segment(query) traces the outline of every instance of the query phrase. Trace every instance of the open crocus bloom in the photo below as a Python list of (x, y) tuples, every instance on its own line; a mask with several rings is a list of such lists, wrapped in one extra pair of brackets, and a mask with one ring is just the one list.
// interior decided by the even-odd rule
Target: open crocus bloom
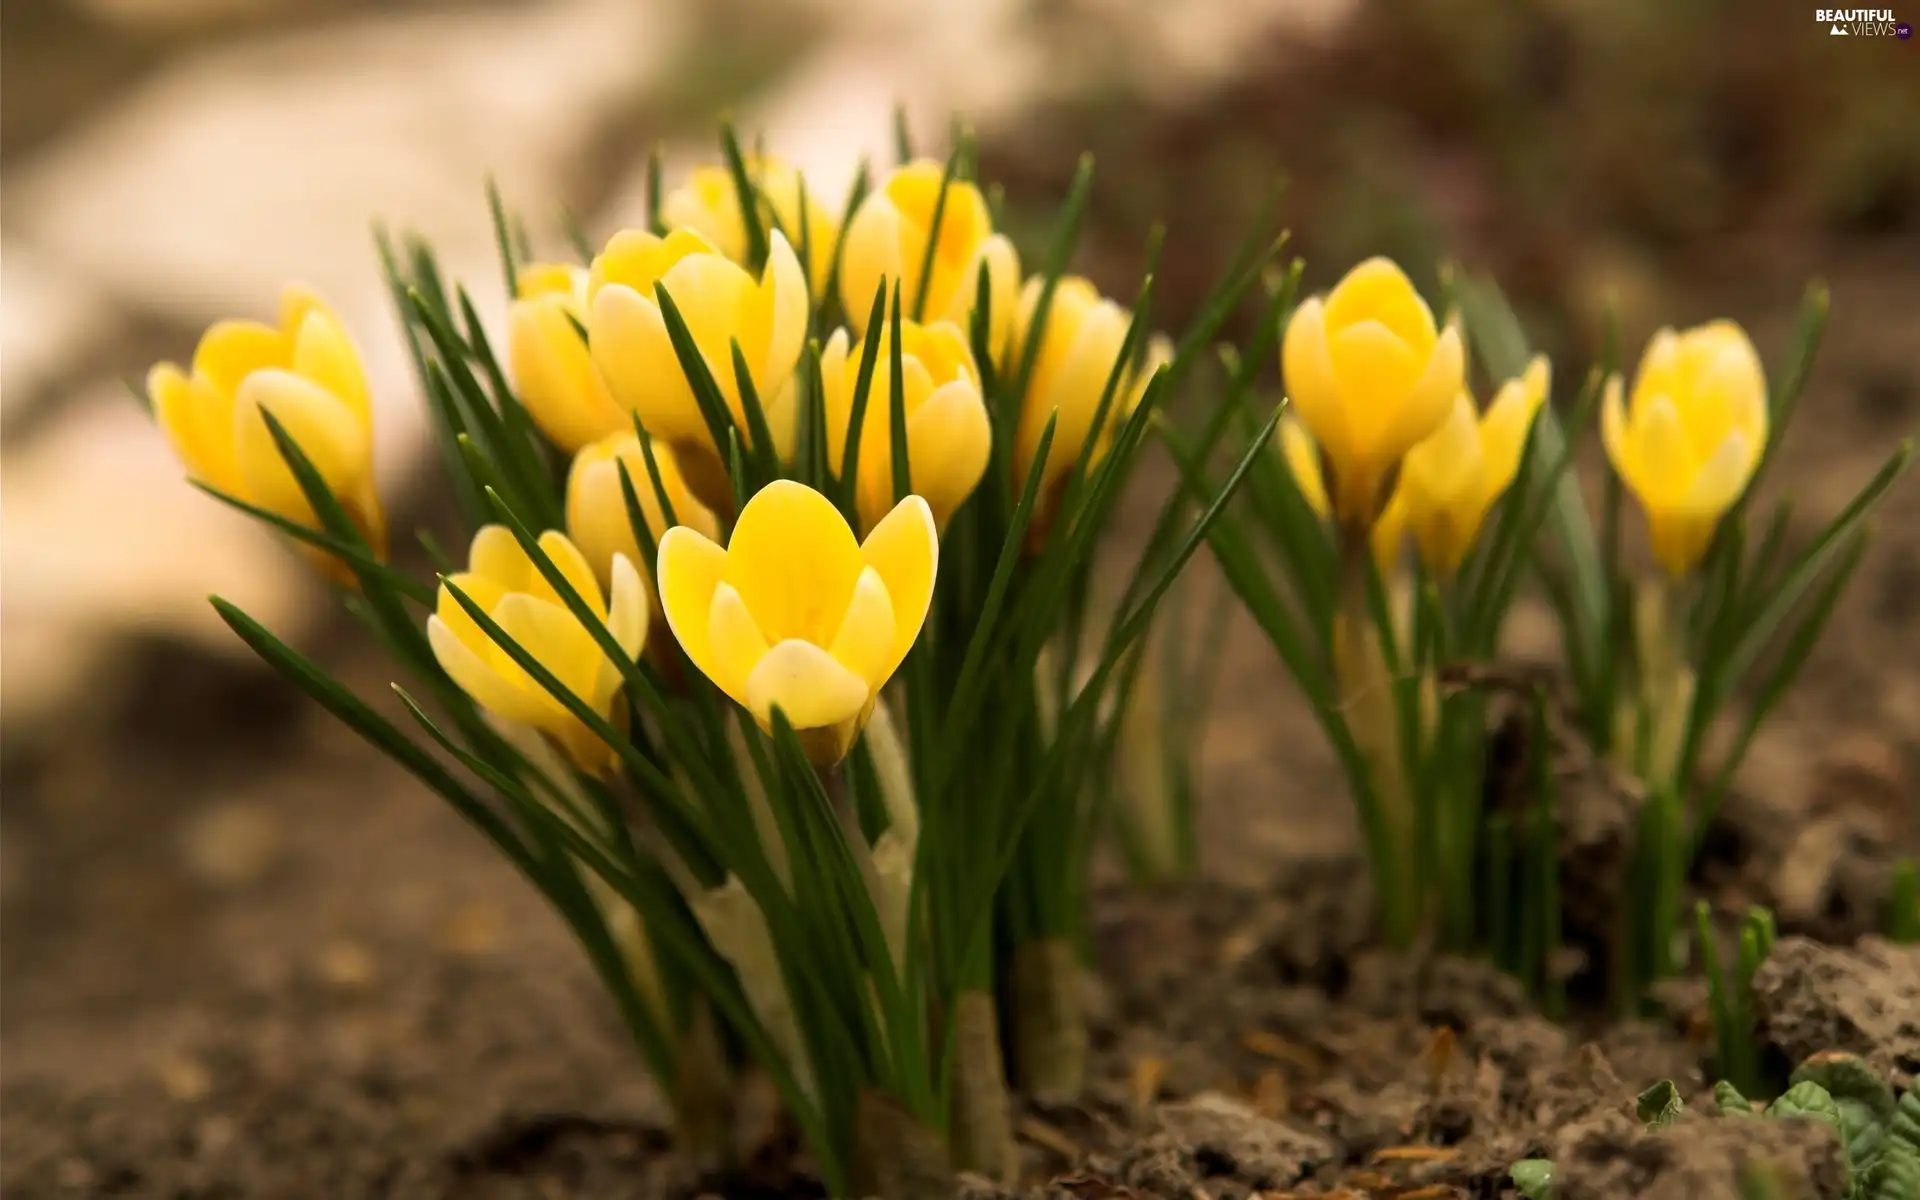
[(1351, 532), (1371, 527), (1386, 502), (1385, 483), (1406, 452), (1440, 428), (1464, 383), (1464, 352), (1457, 329), (1437, 330), (1431, 311), (1399, 268), (1386, 258), (1374, 258), (1355, 267), (1323, 300), (1316, 297), (1302, 303), (1287, 326), (1282, 348), (1282, 366), (1288, 393), (1302, 422), (1322, 451), (1329, 475), (1329, 497), (1335, 517)]
[[(436, 611), (428, 620), (429, 641), (439, 663), (456, 685), (494, 716), (551, 734), (580, 769), (598, 772), (612, 763), (612, 751), (485, 632), (452, 595), (447, 584), (455, 586), (482, 609), (512, 639), (596, 714), (611, 715), (623, 673), (550, 585), (509, 529), (500, 525), (483, 526), (472, 542), (468, 571), (452, 575), (440, 589)], [(565, 535), (551, 530), (538, 538), (538, 545), (608, 630), (629, 661), (638, 655), (645, 641), (649, 617), (642, 582), (632, 562), (618, 554), (612, 559), (610, 600), (605, 598), (584, 556)]]
[(766, 269), (758, 281), (693, 230), (682, 228), (662, 238), (641, 230), (617, 233), (591, 265), (588, 324), (592, 355), (617, 403), (637, 414), (650, 435), (672, 444), (691, 487), (711, 509), (726, 510), (733, 504), (724, 448), (717, 446), (669, 337), (655, 289), (663, 287), (679, 311), (706, 366), (743, 434), (750, 432), (732, 349), (737, 344), (755, 393), (765, 405), (784, 394), (805, 344), (809, 315), (809, 291), (795, 255), (781, 232), (772, 232)]
[(1388, 512), (1407, 522), (1426, 568), (1443, 579), (1456, 574), (1492, 506), (1514, 480), (1533, 421), (1545, 401), (1551, 377), (1545, 357), (1535, 357), (1522, 376), (1504, 384), (1483, 416), (1477, 413), (1471, 396), (1464, 390), (1456, 395), (1452, 412), (1437, 432), (1407, 452)]
[[(946, 321), (923, 325), (901, 321), (903, 396), (908, 461), (913, 492), (927, 500), (940, 530), (973, 491), (989, 466), (993, 434), (972, 355), (959, 328)], [(891, 324), (882, 329), (860, 436), (856, 498), (862, 526), (871, 529), (892, 509), (894, 492), (891, 428)], [(829, 463), (836, 476), (841, 475), (864, 344), (850, 346), (847, 330), (836, 330), (820, 358)]]
[(1647, 514), (1654, 556), (1673, 577), (1683, 576), (1700, 561), (1722, 516), (1747, 488), (1769, 437), (1767, 385), (1756, 351), (1740, 326), (1724, 319), (1679, 333), (1664, 328), (1654, 336), (1643, 355), (1630, 397), (1623, 405), (1619, 377), (1609, 380), (1602, 405), (1602, 438), (1612, 465)]
[[(282, 294), (278, 327), (251, 320), (220, 320), (201, 337), (188, 372), (164, 361), (148, 372), (147, 389), (157, 420), (191, 479), (314, 530), (321, 524), (261, 413), (269, 411), (303, 452), (377, 556), (386, 552), (386, 520), (373, 475), (370, 395), (357, 350), (337, 317), (320, 299), (302, 287), (290, 286)], [(315, 549), (309, 555), (320, 569), (343, 584), (353, 584), (352, 571), (329, 555)]]
[(938, 543), (932, 512), (920, 496), (907, 496), (859, 543), (837, 509), (823, 496), (800, 483), (782, 480), (768, 485), (745, 505), (726, 549), (686, 526), (670, 529), (661, 541), (657, 576), (664, 614), (692, 663), (770, 731), (776, 706), (799, 735), (811, 762), (824, 766), (839, 762), (863, 728), (878, 692), (905, 658), (925, 620), (937, 571)]

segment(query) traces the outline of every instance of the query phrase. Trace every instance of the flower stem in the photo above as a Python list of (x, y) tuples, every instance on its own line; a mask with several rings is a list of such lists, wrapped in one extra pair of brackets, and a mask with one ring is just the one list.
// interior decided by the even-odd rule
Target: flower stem
[(1014, 1041), (1021, 1084), (1036, 1102), (1047, 1105), (1068, 1104), (1079, 1099), (1083, 1089), (1089, 1039), (1082, 997), (1081, 966), (1072, 941), (1059, 937), (1027, 941), (1016, 950), (1013, 967), (1016, 1033)]
[(895, 1098), (870, 1087), (860, 1090), (857, 1102), (854, 1195), (904, 1200), (946, 1200), (953, 1192), (952, 1169), (940, 1137), (913, 1118)]
[(1365, 531), (1342, 539), (1340, 589), (1333, 619), (1332, 648), (1339, 707), (1368, 773), (1362, 805), (1375, 887), (1387, 936), (1395, 945), (1407, 945), (1414, 934), (1413, 908), (1418, 894), (1407, 885), (1413, 878), (1412, 809), (1400, 755), (1401, 743), (1393, 684), (1368, 593), (1369, 550)]
[(950, 1139), (956, 1166), (1002, 1183), (1011, 1183), (1017, 1172), (1017, 1154), (1012, 1134), (1011, 1109), (994, 995), (986, 989), (970, 989), (960, 992), (953, 1001), (954, 1051), (950, 1113)]

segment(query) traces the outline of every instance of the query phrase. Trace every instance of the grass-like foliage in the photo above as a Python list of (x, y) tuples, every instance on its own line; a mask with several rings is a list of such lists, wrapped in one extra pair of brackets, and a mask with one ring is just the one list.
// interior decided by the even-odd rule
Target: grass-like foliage
[[(1250, 292), (1270, 290), (1277, 238), (1256, 228), (1188, 328), (1154, 336), (1151, 274), (1123, 307), (1068, 273), (1093, 174), (1084, 161), (1032, 276), (994, 222), (964, 133), (944, 163), (913, 159), (828, 207), (791, 168), (743, 149), (729, 128), (716, 165), (655, 200), (648, 228), (617, 233), (599, 252), (575, 233), (582, 263), (532, 261), (524, 227), (490, 189), (511, 313), (498, 352), (465, 285), (446, 279), (426, 241), (379, 236), (379, 248), (471, 550), (462, 563), (421, 534), (440, 578), (423, 581), (388, 563), (384, 519), (368, 496), (367, 390), (351, 345), (318, 302), (290, 306), (281, 327), (210, 331), (191, 371), (155, 372), (155, 410), (200, 486), (300, 542), (342, 587), (341, 599), (394, 661), (398, 705), (370, 703), (224, 600), (218, 611), (260, 656), (466, 817), (547, 897), (579, 939), (695, 1149), (724, 1152), (737, 1073), (751, 1066), (772, 1078), (833, 1194), (943, 1195), (955, 1166), (1009, 1178), (1014, 1166), (1007, 1075), (1043, 1100), (1079, 1094), (1085, 1046), (1079, 958), (1086, 875), (1149, 625), (1271, 433), (1273, 417), (1231, 449), (1238, 464), (1212, 503), (1169, 502), (1135, 547), (1123, 592), (1096, 605), (1090, 567), (1162, 411)], [(221, 425), (239, 431), (240, 463), (220, 454)], [(1269, 339), (1288, 292), (1263, 296)]]

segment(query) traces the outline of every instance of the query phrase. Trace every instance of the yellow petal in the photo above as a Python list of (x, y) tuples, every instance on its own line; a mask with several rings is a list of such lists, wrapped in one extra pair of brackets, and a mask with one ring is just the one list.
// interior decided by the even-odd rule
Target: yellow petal
[(456, 588), (490, 614), (510, 590), (479, 573), (465, 572), (449, 576), (437, 592), (436, 613), (437, 619), (474, 652), (484, 658), (491, 653), (492, 641), (454, 596), (452, 588)]
[(792, 378), (805, 345), (810, 318), (810, 300), (807, 279), (785, 235), (776, 229), (771, 235), (768, 261), (760, 286), (761, 301), (767, 312), (762, 319), (768, 332), (762, 349), (748, 357), (758, 394), (768, 400), (784, 389)]
[(796, 731), (835, 727), (856, 720), (872, 695), (866, 683), (820, 647), (806, 640), (791, 639), (774, 644), (746, 679), (747, 706), (764, 727), (771, 728), (773, 708), (780, 708)]
[(884, 685), (896, 664), (892, 656), (898, 638), (892, 603), (885, 584), (874, 568), (868, 567), (862, 572), (847, 611), (830, 647), (830, 656), (862, 679), (876, 692)]
[(925, 499), (909, 495), (875, 526), (859, 549), (862, 557), (886, 585), (895, 618), (895, 641), (891, 659), (881, 677), (890, 677), (911, 648), (925, 620), (937, 574), (939, 550), (937, 528)]
[(1436, 326), (1430, 310), (1401, 269), (1389, 259), (1377, 256), (1354, 267), (1327, 296), (1325, 321), (1328, 329), (1336, 335), (1341, 329), (1369, 320), (1383, 325), (1408, 347), (1416, 358), (1425, 357), (1436, 341)]
[(1464, 392), (1457, 392), (1449, 415), (1437, 431), (1407, 453), (1402, 464), (1400, 487), (1409, 492), (1409, 503), (1415, 506), (1453, 503), (1475, 486), (1486, 467), (1482, 457), (1479, 425), (1471, 397)]
[(860, 549), (842, 516), (825, 497), (796, 481), (777, 480), (758, 492), (743, 509), (728, 544), (725, 580), (735, 586), (770, 643), (799, 637), (822, 647), (829, 644), (843, 617), (862, 568)]
[(229, 396), (234, 395), (247, 375), (263, 368), (291, 366), (292, 348), (280, 331), (259, 322), (243, 320), (222, 320), (209, 327), (197, 345), (192, 365), (192, 374), (206, 378), (219, 391)]
[(616, 554), (612, 561), (611, 573), (612, 579), (608, 613), (608, 629), (631, 661), (637, 658), (645, 644), (648, 630), (649, 614), (645, 585), (635, 563), (624, 554)]
[[(1369, 320), (1332, 331), (1329, 348), (1348, 428), (1353, 438), (1350, 457), (1342, 459), (1320, 434), (1304, 405), (1300, 410), (1328, 454), (1337, 477), (1336, 493), (1347, 492), (1349, 470), (1367, 467), (1381, 471), (1411, 446), (1399, 444), (1403, 431), (1399, 423), (1402, 409), (1425, 365), (1402, 340), (1382, 323)], [(1442, 409), (1426, 432), (1430, 431), (1446, 413)]]
[(610, 284), (599, 289), (592, 302), (589, 323), (592, 358), (615, 401), (624, 409), (637, 413), (648, 432), (670, 442), (691, 442), (712, 448), (712, 438), (670, 342), (660, 312), (652, 300), (623, 285)]
[[(970, 382), (955, 381), (938, 388), (907, 422), (908, 455), (914, 491), (926, 499), (941, 529), (984, 477), (991, 455), (992, 437), (990, 421), (982, 397)], [(884, 513), (862, 513), (870, 528)]]
[(370, 430), (341, 399), (309, 379), (273, 367), (248, 374), (236, 398), (236, 459), (250, 499), (294, 520), (313, 520), (305, 495), (273, 439), (261, 411), (271, 412), (335, 494), (357, 493), (371, 469)]
[(1754, 448), (1743, 432), (1735, 430), (1728, 433), (1695, 476), (1680, 506), (1683, 510), (1716, 522), (1738, 498), (1747, 485), (1757, 460)]
[(1396, 458), (1438, 429), (1452, 409), (1454, 399), (1465, 389), (1465, 353), (1458, 328), (1450, 325), (1438, 337), (1419, 377), (1405, 397), (1394, 421), (1395, 433), (1387, 445), (1391, 455)]
[(532, 563), (510, 529), (501, 524), (489, 524), (477, 530), (470, 544), (468, 559), (471, 572), (496, 584), (507, 591), (525, 591), (532, 585), (535, 573)]
[(1000, 361), (1017, 324), (1021, 287), (1019, 252), (1005, 235), (995, 234), (983, 243), (972, 270), (957, 293), (946, 316), (970, 336), (974, 310), (979, 294), (978, 274), (984, 271), (988, 278), (989, 314), (987, 350), (996, 361)]
[(573, 452), (592, 441), (627, 428), (626, 414), (616, 406), (574, 324), (568, 300), (552, 294), (514, 303), (509, 310), (508, 360), (517, 393), (542, 431), (564, 451)]
[(1350, 416), (1345, 407), (1329, 347), (1322, 304), (1317, 298), (1309, 298), (1298, 307), (1287, 325), (1282, 348), (1282, 366), (1286, 391), (1301, 424), (1336, 463), (1348, 455), (1354, 440), (1349, 432)]
[(850, 340), (846, 328), (834, 330), (821, 354), (821, 373), (829, 465), (836, 477), (840, 474), (844, 460), (847, 432), (850, 422), (856, 371), (850, 367)]
[(842, 306), (855, 336), (864, 334), (876, 295), (884, 281), (900, 279), (903, 273), (900, 215), (883, 189), (871, 194), (861, 203), (843, 238), (840, 282)]
[(1330, 516), (1331, 512), (1322, 472), (1319, 449), (1311, 434), (1297, 417), (1290, 414), (1281, 419), (1279, 430), (1280, 451), (1296, 486), (1312, 509), (1323, 518)]
[[(550, 530), (539, 535), (537, 545), (589, 607), (599, 614), (606, 613), (606, 604), (592, 568), (579, 548), (562, 532)], [(533, 568), (529, 584), (524, 590), (566, 611), (566, 605), (546, 578), (529, 560), (529, 566)]]
[(1601, 404), (1600, 423), (1603, 447), (1611, 464), (1623, 483), (1638, 495), (1640, 490), (1633, 446), (1629, 433), (1628, 420), (1623, 402), (1623, 391), (1621, 378), (1616, 374), (1608, 378), (1604, 386)]
[(191, 477), (236, 497), (244, 487), (236, 466), (232, 395), (220, 392), (203, 379), (190, 379), (172, 363), (159, 363), (148, 373), (147, 390), (158, 423)]
[[(566, 500), (566, 526), (570, 537), (578, 545), (600, 579), (610, 583), (613, 559), (620, 554), (638, 562), (641, 551), (631, 525), (619, 479), (619, 460), (610, 455), (590, 459), (596, 448), (621, 441), (621, 434), (583, 448), (570, 469)], [(662, 523), (655, 499), (652, 513), (646, 509), (652, 490), (643, 467), (637, 475), (628, 467), (637, 499), (641, 500), (642, 512), (657, 544)]]
[[(736, 341), (751, 374), (755, 363), (766, 361), (774, 311), (757, 283), (738, 265), (718, 254), (702, 254), (685, 257), (668, 270), (659, 283), (679, 311), (714, 380), (739, 425), (746, 425), (732, 349)], [(798, 292), (804, 305), (805, 291)]]
[(1548, 394), (1550, 370), (1545, 356), (1536, 356), (1521, 377), (1503, 385), (1481, 422), (1481, 441), (1488, 487), (1496, 494), (1508, 487), (1517, 472), (1534, 421)]
[[(546, 600), (518, 592), (506, 595), (492, 613), (504, 633), (535, 658), (568, 691), (588, 706), (594, 705), (597, 679), (605, 656), (589, 633), (568, 611)], [(556, 712), (566, 711), (564, 704), (529, 676), (529, 686), (553, 704)], [(504, 666), (495, 665), (504, 674), (520, 669), (508, 660)]]
[(371, 400), (358, 353), (344, 328), (330, 311), (316, 305), (307, 309), (294, 336), (291, 366), (295, 372), (314, 381), (343, 400), (362, 423), (371, 423)]
[(714, 595), (727, 569), (727, 552), (701, 534), (682, 526), (668, 530), (660, 541), (656, 577), (662, 610), (676, 638), (696, 668), (718, 684), (722, 680), (711, 636), (710, 619)]
[(769, 651), (769, 644), (738, 591), (729, 584), (722, 582), (716, 587), (709, 612), (709, 634), (713, 650), (715, 670), (710, 676), (717, 686), (742, 705), (750, 707), (746, 687), (747, 679)]
[(1643, 502), (1653, 508), (1669, 508), (1691, 485), (1697, 468), (1686, 430), (1672, 400), (1664, 395), (1655, 395), (1635, 413), (1634, 439), (1636, 468), (1640, 476), (1638, 484)]
[(438, 663), (452, 681), (483, 708), (498, 716), (525, 724), (539, 724), (551, 719), (551, 711), (525, 689), (516, 686), (496, 671), (439, 616), (428, 618), (427, 627), (429, 642)]

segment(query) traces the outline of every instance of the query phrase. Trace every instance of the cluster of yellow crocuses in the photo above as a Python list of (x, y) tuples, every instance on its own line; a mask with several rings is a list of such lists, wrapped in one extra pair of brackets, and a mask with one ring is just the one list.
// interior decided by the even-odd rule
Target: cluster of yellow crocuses
[[(539, 545), (630, 657), (641, 653), (652, 612), (663, 616), (693, 663), (766, 726), (780, 707), (817, 762), (843, 756), (924, 623), (937, 566), (939, 532), (985, 476), (994, 438), (969, 335), (978, 295), (989, 296), (989, 349), (1002, 371), (1038, 339), (1013, 441), (1015, 479), (1025, 479), (1050, 415), (1059, 419), (1042, 475), (1052, 499), (1089, 439), (1098, 457), (1168, 351), (1159, 343), (1128, 373), (1104, 423), (1094, 417), (1129, 332), (1129, 313), (1076, 277), (1059, 281), (1043, 330), (1032, 327), (1042, 280), (1022, 281), (1015, 247), (995, 230), (980, 190), (928, 160), (899, 167), (859, 204), (844, 232), (791, 166), (759, 158), (747, 165), (770, 220), (758, 278), (748, 270), (749, 240), (731, 172), (704, 168), (661, 205), (667, 232), (620, 231), (589, 264), (523, 264), (508, 316), (507, 361), (516, 395), (545, 437), (573, 459), (565, 489), (566, 530), (542, 533)], [(340, 500), (377, 556), (385, 552), (385, 522), (373, 484), (370, 400), (357, 355), (335, 315), (306, 291), (288, 290), (279, 328), (236, 320), (212, 326), (186, 372), (164, 363), (148, 379), (156, 414), (192, 476), (215, 490), (313, 529), (320, 524), (259, 413), (272, 412)], [(430, 641), (448, 676), (495, 716), (546, 730), (587, 770), (609, 763), (608, 750), (486, 633), (448, 589), (456, 587), (594, 712), (611, 713), (622, 675), (505, 527), (487, 526), (473, 540), (468, 569), (443, 582)], [(874, 295), (897, 286), (905, 317), (898, 332), (912, 497), (893, 503), (890, 328), (884, 329), (861, 430), (853, 491), (863, 542), (825, 497), (791, 481), (764, 488), (736, 513), (728, 466), (668, 332), (670, 299), (743, 437), (752, 437), (747, 396), (757, 399), (775, 453), (790, 462), (795, 450), (803, 359), (817, 306), (835, 269), (850, 326), (827, 337), (820, 363), (830, 469), (840, 475)], [(628, 518), (622, 465), (659, 553), (647, 563)], [(352, 583), (346, 564), (317, 552), (334, 578)]]
[[(1033, 366), (1014, 432), (1013, 478), (1026, 478), (1048, 419), (1057, 420), (1042, 495), (1054, 496), (1090, 438), (1097, 458), (1168, 352), (1160, 342), (1121, 380), (1115, 414), (1095, 429), (1100, 398), (1128, 339), (1130, 314), (1079, 278), (1058, 281), (1044, 329), (1031, 328), (1043, 281), (1020, 282), (1020, 261), (975, 187), (925, 160), (898, 168), (858, 206), (843, 236), (791, 167), (759, 159), (750, 166), (773, 221), (759, 278), (743, 266), (748, 240), (730, 173), (703, 169), (662, 205), (669, 232), (618, 232), (589, 265), (523, 266), (509, 316), (508, 361), (519, 399), (553, 445), (574, 456), (565, 499), (566, 530), (543, 533), (539, 544), (631, 656), (646, 642), (650, 608), (664, 615), (692, 662), (765, 725), (780, 707), (822, 763), (842, 756), (925, 620), (945, 523), (981, 482), (991, 456), (992, 430), (968, 333), (977, 295), (989, 296), (991, 351), (1003, 372), (1029, 356)], [(1490, 509), (1513, 480), (1550, 375), (1538, 358), (1481, 412), (1466, 388), (1466, 352), (1458, 328), (1443, 326), (1395, 264), (1376, 258), (1357, 266), (1327, 296), (1302, 302), (1286, 329), (1280, 359), (1294, 409), (1279, 442), (1304, 496), (1356, 547), (1368, 538), (1382, 564), (1392, 563), (1408, 530), (1426, 568), (1441, 580), (1457, 573)], [(370, 399), (358, 355), (336, 316), (309, 292), (288, 289), (278, 325), (223, 320), (206, 331), (187, 370), (161, 363), (147, 381), (157, 416), (192, 477), (219, 492), (312, 528), (318, 520), (260, 414), (271, 413), (310, 460), (376, 555), (385, 552), (385, 519), (373, 481)], [(1691, 570), (1767, 443), (1766, 384), (1751, 343), (1735, 324), (1720, 322), (1652, 339), (1629, 395), (1612, 379), (1602, 405), (1604, 446), (1647, 515), (1657, 562), (1676, 576)], [(825, 498), (794, 482), (766, 487), (736, 514), (727, 466), (670, 337), (661, 299), (669, 296), (740, 430), (750, 430), (745, 394), (758, 397), (775, 453), (790, 460), (796, 438), (799, 375), (816, 303), (836, 266), (848, 328), (830, 334), (820, 360), (830, 468), (840, 474), (872, 297), (885, 284), (925, 319), (901, 321), (902, 390), (914, 495), (894, 505), (890, 403), (867, 405), (853, 490), (864, 542)], [(621, 675), (506, 529), (479, 532), (456, 586), (592, 709), (610, 712)], [(605, 765), (608, 752), (474, 622), (443, 586), (431, 642), (448, 675), (495, 715), (546, 730), (585, 768)], [(626, 511), (623, 464), (660, 555), (646, 563)], [(881, 357), (870, 394), (891, 396), (890, 355)], [(350, 581), (344, 563), (316, 554), (331, 575)], [(802, 231), (804, 266), (784, 231)], [(634, 423), (651, 439), (651, 470)]]
[[(1518, 378), (1506, 381), (1483, 413), (1467, 388), (1462, 336), (1453, 324), (1439, 329), (1428, 306), (1396, 264), (1378, 257), (1356, 266), (1324, 299), (1309, 298), (1296, 311), (1285, 333), (1281, 361), (1294, 412), (1282, 422), (1279, 444), (1303, 496), (1320, 514), (1331, 518), (1351, 546), (1366, 538), (1383, 569), (1392, 569), (1409, 530), (1424, 568), (1443, 582), (1458, 573), (1487, 515), (1517, 474), (1534, 417), (1547, 399), (1551, 374), (1545, 357), (1536, 357)], [(1682, 578), (1698, 564), (1720, 519), (1743, 492), (1767, 443), (1767, 385), (1756, 353), (1739, 325), (1719, 321), (1679, 333), (1663, 328), (1647, 347), (1629, 395), (1618, 377), (1607, 380), (1602, 405), (1602, 434), (1607, 456), (1647, 516), (1654, 557), (1669, 574)]]

